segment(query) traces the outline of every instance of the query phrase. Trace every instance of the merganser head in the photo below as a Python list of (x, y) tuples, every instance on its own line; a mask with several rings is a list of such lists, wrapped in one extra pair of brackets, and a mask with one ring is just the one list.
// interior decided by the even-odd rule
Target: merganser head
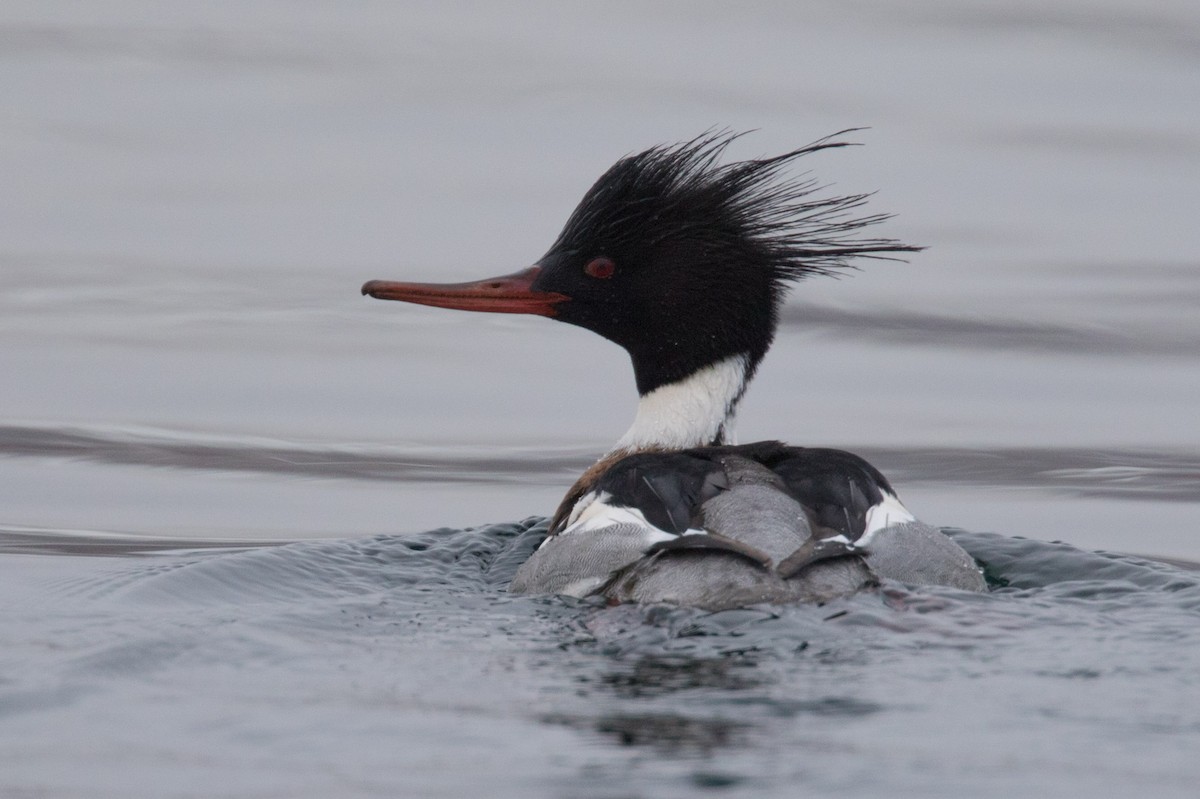
[[(535, 266), (515, 274), (472, 283), (436, 284), (369, 281), (361, 291), (374, 297), (457, 309), (542, 315), (592, 330), (625, 348), (630, 354), (642, 403), (638, 419), (648, 414), (639, 432), (637, 423), (617, 447), (629, 450), (657, 446), (683, 447), (725, 442), (734, 407), (775, 336), (780, 306), (790, 283), (810, 275), (838, 273), (857, 257), (886, 258), (918, 249), (889, 239), (859, 237), (860, 230), (888, 218), (884, 215), (854, 216), (868, 195), (827, 196), (813, 177), (785, 178), (783, 168), (803, 155), (851, 144), (831, 137), (771, 158), (718, 165), (721, 154), (740, 134), (716, 133), (672, 146), (658, 146), (617, 161), (587, 192), (550, 249)], [(672, 409), (644, 407), (657, 394)]]

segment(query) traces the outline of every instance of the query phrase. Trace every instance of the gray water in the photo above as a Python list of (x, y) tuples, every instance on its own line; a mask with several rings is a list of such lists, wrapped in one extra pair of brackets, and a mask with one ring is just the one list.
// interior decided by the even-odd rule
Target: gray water
[[(0, 8), (0, 713), (0, 797), (552, 796), (556, 797), (886, 795), (1193, 796), (1200, 777), (1200, 422), (1200, 13), (1193, 2), (923, 3), (888, 3), (501, 5), (17, 3)], [(915, 513), (949, 529), (987, 568), (994, 590), (984, 597), (896, 586), (824, 607), (758, 608), (719, 614), (508, 597), (502, 589), (569, 484), (628, 424), (636, 398), (624, 353), (585, 332), (540, 319), (470, 315), (364, 300), (357, 289), (366, 278), (465, 279), (509, 272), (537, 260), (589, 182), (620, 154), (720, 126), (758, 131), (733, 145), (733, 158), (780, 152), (852, 125), (865, 146), (818, 155), (804, 165), (841, 192), (874, 191), (890, 235), (930, 248), (909, 260), (800, 286), (739, 418), (739, 436), (854, 449), (882, 467)]]

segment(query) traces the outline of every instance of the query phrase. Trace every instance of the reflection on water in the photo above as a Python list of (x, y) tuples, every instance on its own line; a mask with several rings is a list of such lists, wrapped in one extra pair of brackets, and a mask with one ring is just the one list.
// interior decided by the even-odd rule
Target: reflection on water
[(627, 698), (657, 697), (699, 688), (718, 689), (722, 691), (747, 689), (760, 684), (753, 671), (753, 663), (722, 658), (716, 659), (650, 656), (634, 658), (632, 664), (601, 675), (599, 683), (608, 688), (618, 697)]
[(750, 725), (727, 719), (707, 719), (668, 714), (641, 714), (631, 713), (609, 715), (596, 718), (583, 717), (547, 716), (541, 719), (546, 723), (593, 731), (621, 746), (650, 748), (656, 754), (671, 757), (694, 755), (711, 755), (715, 749), (746, 743), (746, 732)]

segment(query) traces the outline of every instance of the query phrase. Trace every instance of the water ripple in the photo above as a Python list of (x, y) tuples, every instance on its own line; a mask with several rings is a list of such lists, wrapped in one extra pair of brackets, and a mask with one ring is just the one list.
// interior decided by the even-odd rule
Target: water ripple
[[(507, 449), (503, 452), (425, 447), (314, 446), (271, 440), (185, 435), (168, 431), (63, 428), (0, 424), (0, 456), (80, 459), (103, 464), (135, 465), (159, 468), (245, 472), (337, 479), (398, 482), (561, 485), (592, 464), (598, 452), (584, 449)], [(1161, 501), (1200, 502), (1200, 452), (1054, 447), (1017, 447), (978, 449), (942, 447), (864, 447), (859, 452), (903, 484), (967, 485), (1044, 488), (1090, 495)]]

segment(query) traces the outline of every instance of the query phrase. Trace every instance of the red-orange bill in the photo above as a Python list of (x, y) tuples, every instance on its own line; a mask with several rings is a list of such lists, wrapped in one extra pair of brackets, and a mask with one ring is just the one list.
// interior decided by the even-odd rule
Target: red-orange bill
[(540, 270), (535, 266), (513, 274), (478, 281), (453, 284), (413, 283), (372, 280), (363, 285), (362, 293), (378, 299), (393, 300), (444, 308), (484, 312), (530, 314), (552, 317), (557, 314), (556, 305), (570, 298), (566, 295), (555, 292), (534, 291), (532, 285)]

